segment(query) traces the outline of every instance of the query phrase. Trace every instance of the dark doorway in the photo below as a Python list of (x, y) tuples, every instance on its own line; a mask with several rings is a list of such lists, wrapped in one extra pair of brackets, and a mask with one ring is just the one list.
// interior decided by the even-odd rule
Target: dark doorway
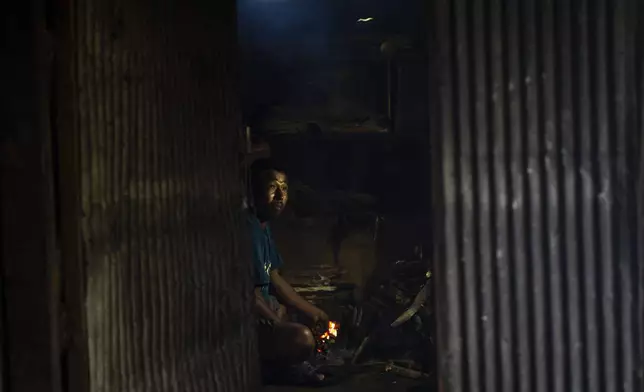
[[(425, 307), (400, 327), (391, 327), (391, 323), (411, 305), (431, 275), (431, 230), (429, 132), (427, 12), (423, 1), (407, 1), (403, 6), (396, 1), (238, 0), (239, 32), (242, 56), (243, 115), (247, 131), (248, 161), (269, 156), (285, 168), (289, 178), (289, 204), (284, 214), (272, 224), (273, 233), (285, 263), (282, 272), (299, 291), (325, 309), (343, 325), (336, 349), (349, 357), (348, 364), (369, 368), (366, 372), (404, 367), (421, 379), (435, 372), (433, 358), (433, 316), (431, 306)], [(427, 379), (416, 382), (431, 384)]]

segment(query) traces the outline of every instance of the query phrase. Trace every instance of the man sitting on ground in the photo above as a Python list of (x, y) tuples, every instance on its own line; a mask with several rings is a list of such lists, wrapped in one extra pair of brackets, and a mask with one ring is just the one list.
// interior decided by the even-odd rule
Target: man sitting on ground
[(326, 313), (300, 296), (280, 274), (279, 270), (283, 262), (272, 237), (269, 222), (280, 215), (284, 209), (288, 200), (288, 187), (286, 174), (269, 160), (263, 159), (254, 162), (251, 168), (251, 188), (254, 204), (248, 218), (252, 236), (255, 283), (255, 302), (259, 320), (259, 349), (264, 368), (270, 370), (271, 376), (277, 373), (284, 375), (286, 370), (284, 365), (290, 365), (288, 377), (294, 377), (305, 382), (321, 382), (325, 377), (317, 373), (313, 367), (306, 362), (312, 355), (316, 343), (312, 331), (304, 325), (290, 322), (286, 320), (286, 309), (273, 294), (277, 296), (282, 302), (308, 316), (313, 323), (329, 320)]

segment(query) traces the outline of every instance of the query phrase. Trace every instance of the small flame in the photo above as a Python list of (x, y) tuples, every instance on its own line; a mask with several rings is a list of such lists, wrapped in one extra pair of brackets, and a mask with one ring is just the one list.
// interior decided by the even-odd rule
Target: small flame
[(338, 329), (336, 323), (330, 321), (329, 324), (329, 332), (333, 337), (337, 337), (338, 335)]
[(336, 338), (338, 335), (339, 324), (331, 321), (329, 321), (328, 328), (328, 330), (323, 333), (320, 337), (320, 339), (326, 340), (330, 340), (332, 338)]

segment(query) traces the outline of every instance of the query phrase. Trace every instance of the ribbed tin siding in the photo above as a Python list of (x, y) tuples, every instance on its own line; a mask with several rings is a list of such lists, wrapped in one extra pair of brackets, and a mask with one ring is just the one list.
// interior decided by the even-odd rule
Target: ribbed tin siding
[(246, 391), (255, 384), (255, 332), (250, 305), (250, 267), (243, 255), (240, 212), (243, 185), (239, 162), (239, 112), (235, 51), (234, 1), (162, 1), (90, 0), (74, 2), (70, 8), (72, 85), (75, 104), (74, 124), (79, 139), (80, 193), (80, 224), (86, 282), (84, 305), (89, 363), (89, 382), (91, 391)]
[(638, 0), (437, 0), (434, 10), (437, 52), (436, 65), (438, 132), (441, 195), (437, 205), (443, 206), (437, 264), (441, 370), (443, 391), (528, 392), (595, 392), (642, 391), (641, 266), (638, 261), (642, 239), (637, 237), (636, 189), (641, 127), (637, 103), (636, 56), (635, 34)]

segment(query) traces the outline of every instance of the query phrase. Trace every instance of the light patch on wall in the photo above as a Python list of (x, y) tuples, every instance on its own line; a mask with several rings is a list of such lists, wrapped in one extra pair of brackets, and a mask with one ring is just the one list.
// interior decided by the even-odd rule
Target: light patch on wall
[(360, 18), (356, 21), (359, 23), (366, 23), (370, 22), (374, 20), (374, 18), (370, 17), (366, 17), (368, 18)]

